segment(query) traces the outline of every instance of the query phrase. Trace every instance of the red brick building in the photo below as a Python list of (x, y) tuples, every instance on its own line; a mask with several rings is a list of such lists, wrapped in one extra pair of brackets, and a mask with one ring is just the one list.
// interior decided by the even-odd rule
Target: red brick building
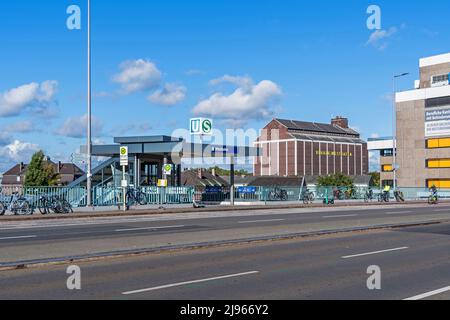
[(274, 119), (263, 129), (262, 134), (254, 144), (263, 150), (262, 156), (255, 159), (254, 164), (254, 176), (321, 176), (330, 174), (341, 173), (352, 176), (365, 175), (369, 172), (367, 143), (360, 138), (360, 134), (349, 127), (348, 118), (337, 117), (331, 121), (331, 124), (325, 124), (288, 120)]

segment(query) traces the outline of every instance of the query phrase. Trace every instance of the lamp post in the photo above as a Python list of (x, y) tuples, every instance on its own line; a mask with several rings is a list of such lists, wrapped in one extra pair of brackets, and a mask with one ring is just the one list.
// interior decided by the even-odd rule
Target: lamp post
[(397, 122), (396, 115), (396, 80), (399, 78), (409, 75), (409, 73), (404, 73), (402, 74), (394, 74), (393, 77), (393, 85), (392, 106), (392, 113), (393, 111), (392, 120), (393, 142), (393, 169), (394, 177), (393, 186), (395, 192), (397, 188), (397, 136), (396, 132), (397, 128), (396, 123)]
[(90, 0), (87, 0), (88, 11), (87, 18), (88, 29), (87, 34), (87, 42), (88, 40), (87, 49), (88, 67), (87, 71), (88, 75), (88, 79), (87, 112), (87, 174), (87, 206), (90, 207), (92, 206), (92, 136), (92, 117), (91, 106), (92, 102), (91, 95), (91, 16), (91, 7)]

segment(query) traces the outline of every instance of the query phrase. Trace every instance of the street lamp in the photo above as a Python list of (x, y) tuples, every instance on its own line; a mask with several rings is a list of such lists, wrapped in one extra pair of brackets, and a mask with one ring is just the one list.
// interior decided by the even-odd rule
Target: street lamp
[(394, 176), (393, 187), (395, 192), (397, 188), (397, 155), (396, 157), (397, 149), (397, 137), (396, 132), (397, 128), (396, 123), (397, 119), (396, 118), (396, 80), (399, 78), (409, 75), (409, 73), (401, 73), (403, 74), (393, 75), (393, 93), (392, 97), (393, 111), (392, 120), (393, 142), (393, 170)]
[(88, 11), (87, 18), (88, 29), (87, 42), (88, 40), (87, 49), (88, 67), (87, 71), (88, 75), (88, 79), (87, 112), (87, 175), (87, 206), (90, 207), (92, 206), (92, 150), (92, 116), (91, 107), (92, 103), (91, 94), (91, 23), (90, 0), (87, 0)]

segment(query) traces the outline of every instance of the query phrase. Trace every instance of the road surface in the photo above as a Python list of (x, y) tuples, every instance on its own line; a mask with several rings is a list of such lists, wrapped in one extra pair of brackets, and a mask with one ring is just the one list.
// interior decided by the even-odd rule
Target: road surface
[[(66, 265), (0, 272), (0, 299), (152, 299), (223, 300), (308, 299), (443, 299), (450, 299), (450, 223), (419, 227), (413, 227), (384, 231), (379, 231), (247, 244), (183, 251), (170, 252), (134, 257), (102, 260), (94, 262), (80, 263), (82, 289), (78, 291), (69, 291), (66, 286)], [(381, 268), (382, 289), (372, 291), (367, 288), (367, 268), (373, 264)]]
[(409, 224), (419, 224), (437, 221), (450, 221), (450, 207), (445, 205), (439, 206), (405, 206), (398, 207), (387, 206), (381, 207), (373, 207), (302, 209), (288, 209), (273, 211), (244, 211), (209, 213), (110, 218), (26, 221), (0, 222), (0, 266), (67, 257), (89, 256), (107, 253), (119, 253), (142, 250), (192, 245), (234, 242), (241, 242), (245, 240), (265, 239), (326, 231), (336, 231), (355, 228), (367, 228), (386, 225)]

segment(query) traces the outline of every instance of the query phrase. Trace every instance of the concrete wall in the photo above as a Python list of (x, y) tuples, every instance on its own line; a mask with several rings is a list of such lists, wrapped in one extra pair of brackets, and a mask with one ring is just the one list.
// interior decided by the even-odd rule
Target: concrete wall
[(450, 73), (450, 63), (442, 63), (444, 64), (440, 64), (426, 67), (420, 68), (420, 88), (430, 88), (431, 86), (431, 77), (434, 76), (438, 75), (442, 75)]

